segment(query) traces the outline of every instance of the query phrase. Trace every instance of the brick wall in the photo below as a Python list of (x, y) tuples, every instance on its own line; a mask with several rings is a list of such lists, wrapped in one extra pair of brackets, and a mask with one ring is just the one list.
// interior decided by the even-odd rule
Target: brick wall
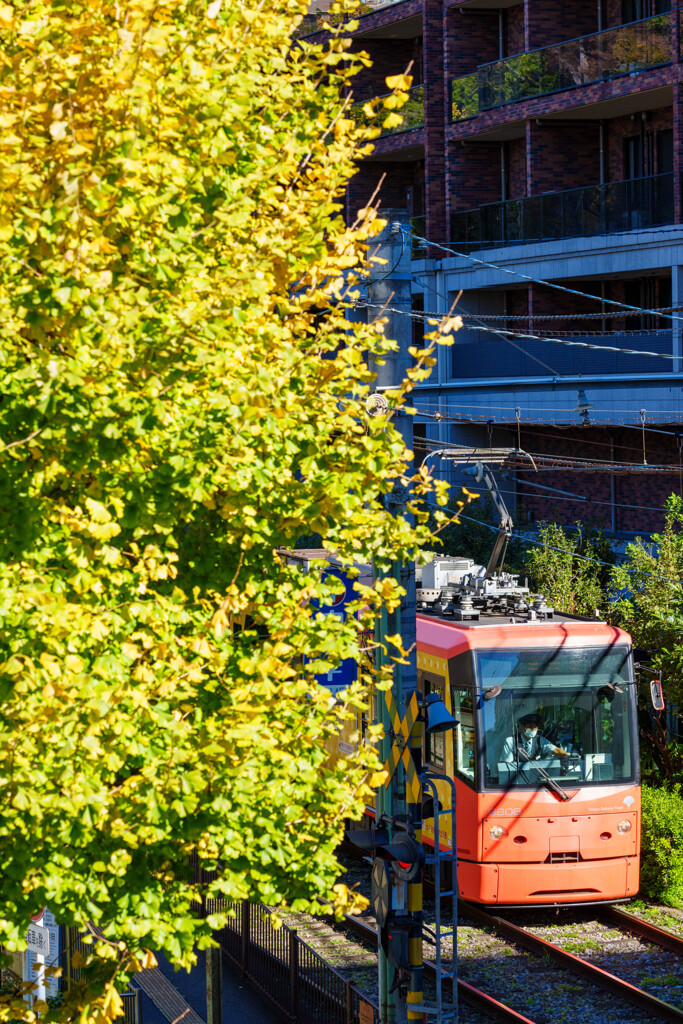
[[(442, 0), (423, 0), (424, 68), (430, 85), (425, 90), (425, 190), (426, 212), (426, 237), (437, 240), (444, 238), (448, 216), (445, 139), (446, 116), (449, 109), (445, 101), (445, 28), (447, 19)], [(437, 257), (439, 250), (428, 250), (428, 256)]]
[(549, 126), (530, 123), (530, 194), (536, 195), (541, 193), (581, 187), (599, 182), (599, 125), (590, 122), (583, 126)]
[(515, 199), (526, 196), (527, 181), (526, 160), (526, 138), (509, 140), (506, 144), (507, 176), (508, 198)]
[(622, 0), (603, 0), (603, 22), (605, 30), (622, 24)]
[(447, 58), (448, 74), (451, 79), (467, 75), (475, 71), (478, 65), (497, 60), (499, 55), (498, 16), (497, 11), (469, 11), (462, 13), (456, 8), (451, 8), (447, 13), (446, 19), (447, 33)]
[(424, 165), (420, 162), (391, 163), (365, 161), (351, 182), (347, 191), (347, 219), (353, 220), (358, 210), (368, 203), (384, 174), (385, 178), (378, 195), (381, 208), (407, 208), (409, 187), (413, 190), (413, 211), (416, 216), (424, 212)]
[(379, 39), (357, 40), (352, 52), (366, 52), (372, 60), (372, 67), (363, 69), (354, 80), (353, 91), (355, 100), (366, 100), (376, 96), (387, 94), (389, 90), (386, 84), (386, 77), (404, 72), (412, 60), (413, 64), (411, 71), (414, 85), (422, 84), (423, 78), (422, 39), (418, 38), (409, 40), (393, 40)]
[(508, 9), (506, 13), (506, 40), (507, 56), (516, 55), (525, 51), (524, 14), (524, 4), (520, 4), (516, 6)]
[(486, 203), (499, 202), (501, 195), (500, 152), (498, 144), (477, 145), (473, 143), (465, 146), (457, 145), (453, 146), (450, 153), (451, 201), (451, 209), (455, 211), (472, 209)]
[[(566, 491), (577, 497), (584, 496), (588, 501), (570, 501), (559, 495), (554, 496), (522, 485), (518, 489), (519, 499), (534, 521), (552, 520), (569, 526), (580, 520), (584, 523), (601, 523), (608, 529), (612, 527), (611, 476), (605, 473), (558, 472), (516, 473), (518, 479)], [(521, 444), (526, 451), (561, 456), (643, 464), (642, 435), (640, 431), (616, 426), (608, 428), (575, 428), (560, 431), (549, 427), (521, 427)], [(614, 477), (616, 530), (645, 534), (661, 529), (664, 523), (662, 504), (671, 493), (682, 494), (680, 473), (675, 472), (670, 475), (618, 475)], [(646, 457), (648, 464), (679, 465), (679, 453), (675, 438), (645, 432)]]
[(597, 8), (595, 0), (573, 0), (569, 4), (564, 0), (532, 0), (528, 5), (528, 19), (529, 49), (536, 49), (597, 31)]

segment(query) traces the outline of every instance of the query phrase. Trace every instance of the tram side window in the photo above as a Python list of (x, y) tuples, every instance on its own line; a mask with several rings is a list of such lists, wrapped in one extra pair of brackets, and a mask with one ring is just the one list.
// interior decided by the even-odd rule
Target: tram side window
[[(430, 764), (439, 768), (445, 768), (445, 736), (443, 732), (425, 735), (425, 760)], [(437, 692), (445, 703), (445, 679), (438, 677), (424, 677), (424, 695)]]
[(452, 686), (451, 693), (451, 711), (454, 717), (460, 723), (453, 731), (454, 755), (454, 767), (456, 772), (473, 782), (475, 778), (475, 767), (476, 763), (473, 700), (473, 693), (471, 689), (459, 689)]

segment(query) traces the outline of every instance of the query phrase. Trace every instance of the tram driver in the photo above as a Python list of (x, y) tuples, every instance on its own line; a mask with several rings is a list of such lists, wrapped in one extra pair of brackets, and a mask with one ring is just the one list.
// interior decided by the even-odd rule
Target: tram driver
[(519, 719), (515, 735), (507, 737), (502, 747), (501, 762), (510, 762), (520, 760), (534, 760), (540, 757), (572, 757), (571, 753), (561, 747), (556, 746), (539, 733), (539, 716), (535, 714), (526, 714)]

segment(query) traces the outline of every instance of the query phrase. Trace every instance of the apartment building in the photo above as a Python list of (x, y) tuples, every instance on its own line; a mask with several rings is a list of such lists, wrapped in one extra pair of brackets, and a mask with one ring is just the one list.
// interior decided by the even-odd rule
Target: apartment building
[[(382, 207), (413, 227), (410, 266), (414, 333), (419, 336), (422, 312), (443, 313), (456, 303), (465, 323), (452, 348), (440, 350), (438, 368), (416, 394), (416, 433), (428, 450), (459, 443), (485, 448), (518, 447), (538, 458), (511, 475), (504, 485), (509, 504), (521, 500), (533, 519), (599, 520), (616, 533), (647, 533), (661, 526), (660, 504), (671, 491), (682, 493), (683, 473), (655, 467), (680, 467), (683, 432), (683, 119), (681, 41), (683, 0), (371, 0), (364, 4), (355, 37), (374, 63), (356, 79), (354, 101), (386, 92), (385, 77), (410, 67), (414, 83), (401, 125), (384, 133), (350, 185), (346, 201), (351, 216), (378, 187)], [(588, 460), (579, 474), (572, 463)], [(449, 471), (437, 455), (431, 463)]]

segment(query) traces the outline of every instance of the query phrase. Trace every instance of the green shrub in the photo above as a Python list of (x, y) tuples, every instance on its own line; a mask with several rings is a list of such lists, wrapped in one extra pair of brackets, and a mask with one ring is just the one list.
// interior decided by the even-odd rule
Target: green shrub
[(683, 909), (683, 798), (678, 784), (672, 791), (642, 786), (642, 818), (641, 839), (642, 851), (641, 874), (641, 894), (657, 900), (666, 905)]

